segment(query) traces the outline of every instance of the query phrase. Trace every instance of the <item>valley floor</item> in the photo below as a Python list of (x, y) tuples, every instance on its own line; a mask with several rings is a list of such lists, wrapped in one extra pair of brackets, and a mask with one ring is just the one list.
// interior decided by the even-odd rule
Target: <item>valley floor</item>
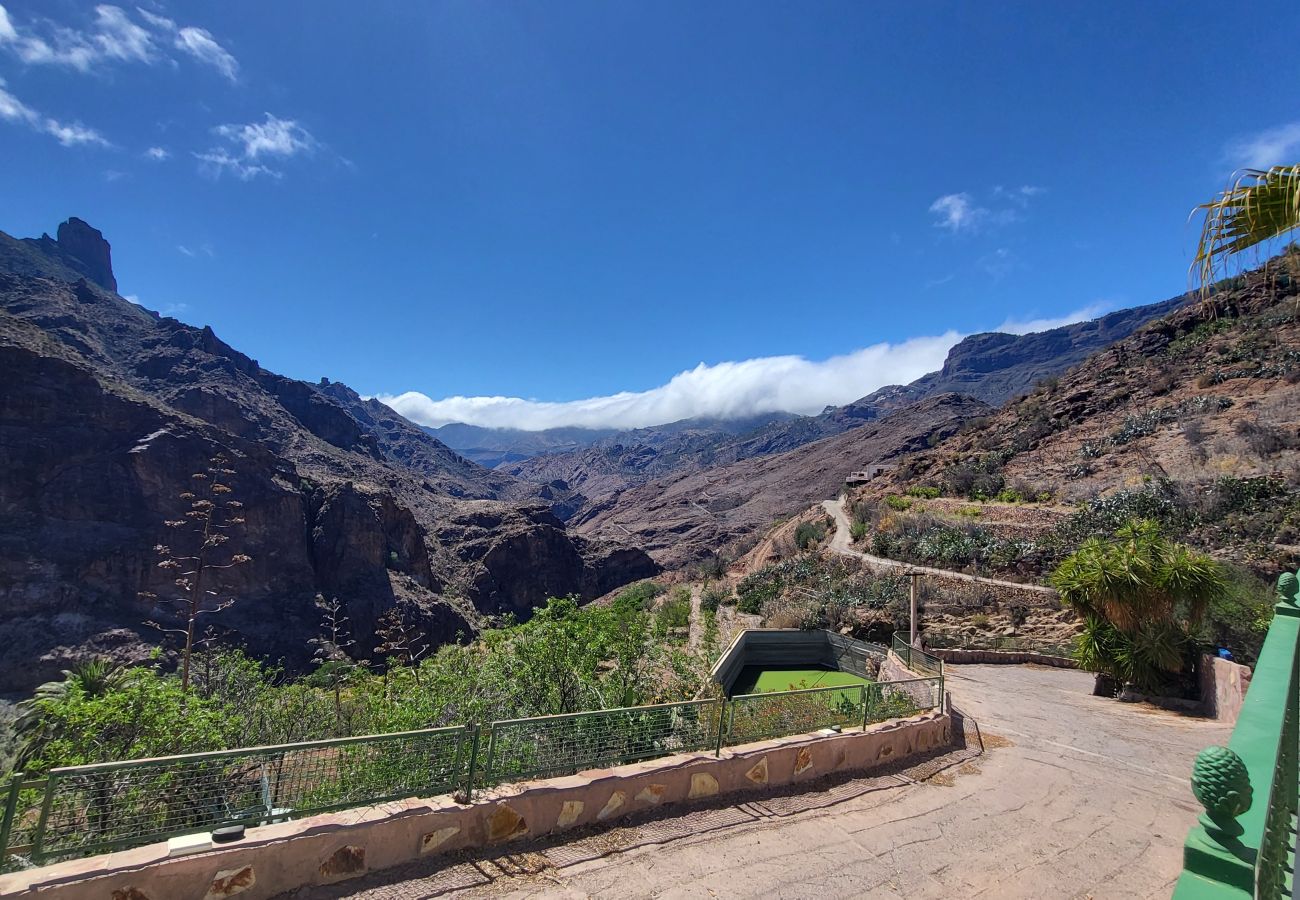
[(557, 843), (509, 847), (506, 854), (429, 861), (336, 887), (299, 892), (294, 900), (352, 897), (392, 900), (453, 894), (465, 897), (811, 897), (945, 897), (1168, 897), (1180, 869), (1182, 840), (1200, 810), (1187, 781), (1194, 757), (1203, 746), (1226, 742), (1230, 729), (1225, 725), (1091, 696), (1092, 676), (1072, 670), (1003, 666), (950, 666), (949, 682), (955, 704), (964, 714), (970, 748), (937, 761), (952, 763), (938, 772), (933, 763), (829, 786), (824, 792), (776, 796), (683, 811)]

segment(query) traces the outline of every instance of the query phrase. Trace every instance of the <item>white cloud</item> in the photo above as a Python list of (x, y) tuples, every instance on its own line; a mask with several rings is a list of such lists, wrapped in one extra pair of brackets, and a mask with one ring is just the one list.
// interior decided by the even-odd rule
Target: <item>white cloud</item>
[(104, 4), (95, 7), (95, 19), (87, 28), (80, 29), (52, 22), (18, 28), (4, 7), (0, 5), (0, 45), (6, 46), (28, 65), (61, 65), (83, 72), (90, 72), (100, 63), (111, 62), (152, 64), (169, 57), (166, 47), (179, 51), (215, 69), (232, 82), (238, 78), (238, 62), (207, 30), (193, 26), (179, 26), (172, 19), (137, 7), (138, 21), (119, 6)]
[(94, 36), (93, 40), (105, 57), (125, 61), (150, 62), (154, 57), (154, 48), (151, 35), (146, 29), (132, 21), (123, 10), (116, 6), (103, 5), (96, 7), (98, 32)]
[(1232, 164), (1240, 168), (1266, 169), (1276, 165), (1293, 165), (1300, 162), (1300, 122), (1292, 122), (1240, 139), (1228, 147), (1227, 155)]
[[(539, 430), (558, 427), (631, 428), (645, 427), (695, 417), (735, 418), (776, 411), (815, 415), (827, 406), (848, 404), (887, 384), (905, 384), (941, 368), (951, 347), (965, 336), (951, 330), (940, 335), (916, 337), (896, 344), (882, 343), (816, 362), (797, 356), (767, 357), (699, 366), (676, 375), (665, 384), (643, 392), (625, 392), (573, 401), (552, 402), (503, 396), (451, 397), (436, 400), (419, 391), (377, 395), (378, 399), (412, 421), (434, 427), (454, 421), (486, 427), (503, 427)], [(1096, 318), (1112, 308), (1109, 302), (1097, 301), (1058, 317), (1023, 319), (1009, 317), (994, 330), (1018, 335), (1038, 332)]]
[(177, 33), (174, 46), (187, 53), (196, 59), (214, 68), (229, 80), (233, 82), (237, 80), (238, 72), (238, 63), (232, 55), (217, 43), (210, 33), (204, 29), (195, 27), (183, 27)]
[(224, 125), (215, 129), (215, 133), (239, 145), (245, 158), (256, 159), (262, 156), (290, 157), (300, 152), (310, 152), (316, 145), (314, 138), (294, 120), (280, 119), (270, 113), (265, 113), (265, 121), (261, 123), (251, 123), (243, 125)]
[(629, 392), (568, 402), (547, 402), (511, 397), (453, 397), (436, 400), (416, 391), (378, 397), (410, 420), (433, 426), (455, 421), (491, 427), (513, 427), (536, 430), (564, 426), (634, 428), (699, 416), (731, 418), (782, 410), (808, 414), (819, 412), (826, 406), (847, 404), (888, 383), (906, 383), (940, 367), (950, 347), (961, 337), (953, 331), (937, 336), (916, 338), (897, 344), (882, 343), (822, 361), (811, 361), (799, 356), (770, 357), (700, 366), (674, 376), (667, 384), (644, 392)]
[(24, 125), (35, 131), (52, 136), (64, 146), (93, 145), (106, 147), (110, 146), (109, 142), (96, 131), (77, 122), (66, 123), (45, 115), (26, 105), (10, 92), (5, 89), (5, 83), (0, 79), (0, 119)]
[(214, 134), (224, 139), (230, 146), (219, 146), (194, 155), (200, 162), (200, 169), (215, 178), (227, 172), (242, 180), (251, 180), (261, 175), (279, 178), (283, 173), (265, 164), (268, 159), (288, 159), (301, 154), (311, 154), (320, 146), (315, 138), (295, 120), (281, 119), (267, 112), (264, 121), (240, 125), (236, 124), (223, 125), (214, 129)]
[(1039, 332), (1097, 318), (1109, 311), (1111, 305), (1103, 300), (1088, 305), (1058, 317), (1039, 318), (1024, 320), (1008, 317), (995, 331), (1019, 335)]
[(936, 227), (946, 228), (954, 233), (973, 229), (987, 211), (973, 205), (971, 196), (964, 192), (941, 196), (932, 203), (928, 210), (937, 216)]
[(959, 192), (941, 196), (930, 205), (929, 210), (935, 217), (935, 227), (944, 228), (955, 234), (974, 232), (986, 226), (1007, 225), (1021, 220), (1031, 200), (1044, 192), (1044, 188), (1032, 185), (1009, 188), (999, 185), (993, 188), (992, 195), (996, 200), (993, 204), (982, 205), (968, 192)]
[(156, 161), (163, 161), (169, 158), (171, 154), (168, 150), (162, 147), (155, 146), (147, 149), (144, 154), (148, 159)]
[(196, 256), (195, 252), (191, 249), (184, 245), (177, 245), (177, 250), (182, 254), (188, 257), (192, 258)]

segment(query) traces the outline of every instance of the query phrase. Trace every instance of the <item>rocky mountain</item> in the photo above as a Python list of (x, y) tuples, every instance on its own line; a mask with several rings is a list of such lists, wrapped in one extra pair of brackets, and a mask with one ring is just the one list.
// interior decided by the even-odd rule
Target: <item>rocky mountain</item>
[(1042, 379), (1063, 372), (1097, 350), (1120, 340), (1147, 322), (1164, 315), (1187, 302), (1182, 296), (1161, 302), (1119, 311), (1093, 320), (1026, 335), (987, 333), (966, 337), (950, 350), (943, 368), (906, 385), (889, 385), (845, 406), (829, 407), (817, 416), (778, 415), (745, 420), (729, 432), (720, 423), (692, 430), (663, 426), (624, 433), (596, 441), (592, 446), (538, 455), (520, 462), (501, 464), (499, 469), (524, 480), (551, 485), (554, 490), (571, 492), (556, 511), (579, 521), (623, 490), (677, 473), (693, 472), (789, 450), (863, 426), (927, 398), (950, 392), (963, 393), (997, 407), (1027, 392)]
[(314, 385), (277, 375), (220, 340), (214, 332), (155, 314), (116, 296), (107, 241), (76, 218), (60, 227), (57, 239), (19, 240), (0, 232), (0, 524), (0, 691), (24, 691), (89, 652), (139, 659), (159, 637), (141, 623), (163, 615), (140, 592), (166, 595), (169, 584), (152, 548), (170, 538), (163, 522), (182, 515), (189, 478), (219, 452), (231, 460), (236, 498), (244, 503), (246, 522), (234, 539), (253, 561), (230, 571), (225, 586), (240, 602), (206, 623), (264, 655), (303, 664), (318, 626), (316, 594), (343, 599), (362, 652), (369, 655), (376, 618), (395, 606), (434, 643), (472, 633), (486, 617), (509, 611), (523, 616), (547, 595), (571, 593), (590, 598), (658, 570), (641, 550), (570, 533), (548, 510), (563, 494), (472, 463), (386, 407), (327, 379)]
[(695, 471), (675, 473), (617, 493), (583, 510), (572, 522), (578, 534), (611, 538), (618, 536), (642, 547), (665, 567), (677, 567), (747, 541), (776, 520), (802, 510), (812, 502), (838, 495), (848, 472), (868, 462), (888, 462), (933, 445), (956, 433), (967, 419), (992, 413), (993, 408), (977, 399), (957, 394), (942, 394), (905, 407), (887, 418), (780, 453), (759, 456)]
[(916, 486), (938, 488), (944, 496), (917, 509), (954, 502), (946, 498), (996, 495), (1004, 486), (1023, 496), (1050, 495), (1050, 502), (1022, 509), (1062, 519), (1076, 512), (1078, 502), (1125, 497), (1139, 515), (1163, 517), (1182, 539), (1269, 576), (1300, 561), (1300, 324), (1300, 250), (1292, 249), (1258, 270), (1230, 279), (1209, 300), (1180, 306), (989, 416), (907, 459), (897, 470), (860, 488), (857, 499), (872, 500)]

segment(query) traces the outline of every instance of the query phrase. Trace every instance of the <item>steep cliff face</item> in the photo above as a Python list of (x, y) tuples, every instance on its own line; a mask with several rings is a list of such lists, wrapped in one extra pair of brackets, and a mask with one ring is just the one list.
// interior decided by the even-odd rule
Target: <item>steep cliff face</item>
[[(551, 594), (591, 597), (658, 570), (643, 552), (571, 536), (558, 521), (533, 509), (541, 496), (556, 493), (474, 465), (384, 406), (361, 398), (341, 384), (312, 385), (278, 376), (220, 340), (210, 328), (194, 328), (131, 304), (73, 270), (65, 255), (42, 256), (44, 241), (17, 241), (0, 233), (0, 649), (0, 693), (26, 690), (90, 652), (139, 659), (159, 637), (142, 623), (161, 614), (140, 593), (167, 595), (168, 579), (152, 548), (170, 539), (163, 523), (184, 513), (178, 495), (217, 452), (228, 456), (247, 521), (234, 537), (252, 562), (223, 573), (221, 587), (239, 602), (205, 623), (263, 655), (305, 665), (319, 618), (312, 602), (317, 593), (345, 601), (362, 655), (372, 655), (374, 621), (395, 606), (436, 644), (473, 633), (487, 614), (509, 609), (522, 617)], [(466, 514), (495, 516), (497, 527), (475, 525)]]

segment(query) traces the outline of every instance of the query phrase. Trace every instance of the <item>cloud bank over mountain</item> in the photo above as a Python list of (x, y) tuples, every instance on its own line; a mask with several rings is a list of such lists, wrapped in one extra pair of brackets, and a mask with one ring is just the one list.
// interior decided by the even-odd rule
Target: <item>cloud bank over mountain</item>
[(666, 384), (649, 390), (561, 402), (550, 402), (511, 397), (452, 397), (436, 400), (414, 391), (396, 395), (382, 395), (377, 398), (414, 422), (435, 427), (453, 421), (488, 427), (507, 427), (535, 430), (564, 426), (629, 428), (642, 427), (693, 417), (733, 418), (766, 412), (787, 411), (811, 415), (830, 405), (846, 404), (881, 386), (892, 383), (906, 383), (941, 366), (949, 348), (962, 337), (951, 330), (939, 336), (914, 338), (898, 344), (880, 343), (843, 355), (816, 362), (799, 356), (777, 356), (699, 365), (672, 377)]

